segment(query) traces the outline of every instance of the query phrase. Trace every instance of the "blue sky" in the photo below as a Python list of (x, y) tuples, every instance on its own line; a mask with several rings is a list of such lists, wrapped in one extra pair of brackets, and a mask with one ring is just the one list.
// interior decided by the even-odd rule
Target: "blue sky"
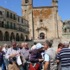
[[(70, 0), (57, 0), (59, 1), (58, 5), (59, 7), (58, 8), (58, 12), (62, 20), (70, 20)], [(0, 6), (7, 8), (15, 12), (19, 15), (23, 14), (22, 13), (21, 8), (21, 0), (0, 0)], [(47, 6), (51, 5), (52, 0), (33, 0), (33, 5), (36, 6)]]

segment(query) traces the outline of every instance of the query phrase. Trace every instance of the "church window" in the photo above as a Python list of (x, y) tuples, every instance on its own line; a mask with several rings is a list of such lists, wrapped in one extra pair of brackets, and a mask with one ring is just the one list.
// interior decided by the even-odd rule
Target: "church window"
[(43, 22), (42, 18), (41, 20), (40, 18), (40, 22)]
[(25, 0), (25, 3), (28, 3), (28, 0)]
[(40, 39), (45, 39), (45, 34), (44, 33), (40, 33), (40, 37), (39, 35)]
[(26, 10), (25, 11), (26, 13)]

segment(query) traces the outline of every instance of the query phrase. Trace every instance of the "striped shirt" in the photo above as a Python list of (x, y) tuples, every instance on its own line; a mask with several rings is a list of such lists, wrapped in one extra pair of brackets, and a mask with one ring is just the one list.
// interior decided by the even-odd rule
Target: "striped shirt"
[(70, 66), (70, 49), (68, 48), (64, 48), (59, 52), (61, 53), (58, 53), (56, 58), (58, 59), (56, 60), (60, 60), (61, 64), (61, 67), (65, 67)]

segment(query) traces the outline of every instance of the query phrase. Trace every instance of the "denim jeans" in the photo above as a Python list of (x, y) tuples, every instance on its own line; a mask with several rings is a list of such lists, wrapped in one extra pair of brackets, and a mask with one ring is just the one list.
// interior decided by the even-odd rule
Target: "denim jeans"
[(2, 65), (2, 70), (6, 70), (6, 67), (4, 62)]
[(0, 70), (2, 70), (2, 67), (0, 65)]
[(61, 70), (70, 70), (70, 67), (61, 67)]
[(23, 66), (24, 68), (24, 70), (28, 70), (28, 63), (27, 62), (23, 64), (25, 65)]
[(6, 70), (4, 63), (0, 66), (0, 70)]
[(19, 67), (20, 70), (24, 70), (23, 66), (22, 65), (20, 66)]
[(4, 58), (4, 62), (7, 70), (8, 67), (8, 63), (9, 64), (8, 60)]

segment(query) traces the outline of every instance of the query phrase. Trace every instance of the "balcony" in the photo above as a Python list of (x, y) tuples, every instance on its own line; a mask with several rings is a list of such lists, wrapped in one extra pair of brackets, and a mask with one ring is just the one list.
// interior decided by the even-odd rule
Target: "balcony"
[(28, 33), (30, 32), (24, 28), (20, 27), (18, 27), (17, 30), (21, 32)]

